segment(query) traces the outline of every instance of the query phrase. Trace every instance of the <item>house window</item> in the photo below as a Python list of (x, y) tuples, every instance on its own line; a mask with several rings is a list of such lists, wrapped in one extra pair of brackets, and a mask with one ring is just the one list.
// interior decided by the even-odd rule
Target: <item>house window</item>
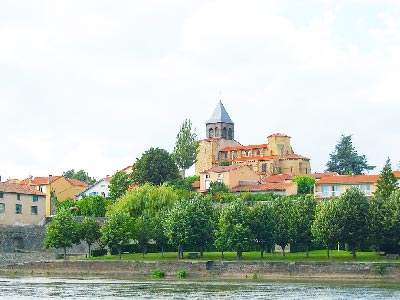
[(261, 156), (261, 150), (257, 150), (257, 156)]
[(5, 211), (5, 204), (4, 203), (0, 203), (0, 213), (4, 213)]
[(208, 175), (207, 173), (205, 176), (206, 179), (209, 179), (210, 177), (209, 173)]
[(20, 204), (16, 204), (16, 214), (22, 214), (22, 205)]
[(217, 181), (221, 183), (223, 182), (223, 174), (218, 174), (218, 180)]
[(268, 164), (264, 163), (262, 165), (262, 172), (266, 172), (267, 170), (267, 165)]
[(33, 195), (33, 202), (38, 202), (38, 195)]
[(31, 206), (31, 215), (38, 215), (38, 206)]
[(21, 200), (20, 197), (21, 199), (21, 195), (19, 194), (17, 194), (17, 200)]
[(0, 192), (0, 198), (3, 198), (4, 196), (3, 192)]
[(42, 185), (40, 185), (39, 187), (38, 185), (38, 190), (41, 192), (45, 193), (46, 191), (46, 187)]

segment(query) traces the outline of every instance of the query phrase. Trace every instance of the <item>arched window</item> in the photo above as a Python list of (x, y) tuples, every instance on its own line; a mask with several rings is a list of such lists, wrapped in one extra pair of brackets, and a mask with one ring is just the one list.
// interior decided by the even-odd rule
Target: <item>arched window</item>
[(214, 136), (214, 132), (212, 128), (210, 128), (209, 131), (209, 138), (212, 138)]
[(231, 128), (229, 128), (228, 131), (228, 139), (233, 139), (233, 132)]
[(225, 138), (227, 137), (227, 131), (225, 126), (222, 131), (222, 137)]
[(215, 127), (215, 137), (218, 137), (219, 136), (218, 129), (219, 128)]

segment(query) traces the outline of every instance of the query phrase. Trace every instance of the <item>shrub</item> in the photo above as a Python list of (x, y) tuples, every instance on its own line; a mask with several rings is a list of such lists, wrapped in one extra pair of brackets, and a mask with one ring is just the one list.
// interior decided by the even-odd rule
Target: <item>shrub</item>
[(177, 275), (177, 278), (182, 279), (186, 278), (186, 270), (184, 269), (182, 269), (178, 271), (176, 275)]
[(107, 254), (107, 249), (95, 249), (91, 250), (91, 255), (92, 257), (96, 257), (103, 256)]
[(153, 270), (152, 273), (152, 277), (155, 278), (160, 279), (165, 277), (165, 272), (161, 270), (157, 269), (155, 270)]

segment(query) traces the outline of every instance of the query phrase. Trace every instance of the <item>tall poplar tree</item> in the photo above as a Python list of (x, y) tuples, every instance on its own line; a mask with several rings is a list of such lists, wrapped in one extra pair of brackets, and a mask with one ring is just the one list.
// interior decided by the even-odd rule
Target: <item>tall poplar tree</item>
[(377, 189), (374, 195), (377, 198), (379, 198), (383, 200), (383, 201), (388, 200), (393, 191), (397, 190), (398, 188), (397, 180), (392, 171), (390, 158), (388, 157), (386, 161), (385, 165), (380, 173), (381, 175), (377, 182)]
[(352, 143), (352, 135), (341, 135), (340, 140), (336, 146), (334, 152), (330, 154), (330, 159), (325, 166), (327, 167), (326, 171), (332, 172), (336, 172), (341, 175), (354, 175), (361, 174), (365, 171), (374, 170), (375, 166), (368, 165), (365, 155), (360, 155), (359, 156)]
[(183, 174), (189, 168), (196, 162), (197, 151), (198, 149), (199, 143), (197, 135), (194, 131), (192, 133), (192, 125), (190, 120), (186, 119), (181, 126), (176, 138), (176, 143), (173, 151), (172, 156), (179, 169), (183, 171)]

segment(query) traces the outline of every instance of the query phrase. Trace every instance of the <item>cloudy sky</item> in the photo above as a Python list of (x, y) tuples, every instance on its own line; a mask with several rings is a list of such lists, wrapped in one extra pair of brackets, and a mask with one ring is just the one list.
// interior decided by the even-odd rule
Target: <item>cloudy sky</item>
[(180, 125), (186, 118), (191, 120), (200, 138), (205, 138), (205, 124), (220, 98), (235, 124), (235, 138), (244, 145), (265, 143), (269, 134), (280, 132), (291, 135), (294, 152), (310, 158), (313, 171), (322, 171), (341, 134), (353, 134), (353, 145), (360, 154), (365, 154), (370, 164), (378, 166), (374, 171), (379, 173), (388, 155), (396, 169), (400, 159), (400, 17), (400, 1), (396, 0), (213, 0), (125, 0), (60, 1), (48, 0), (23, 1), (1, 0), (0, 5), (0, 173), (2, 179), (54, 175), (70, 169), (85, 169), (92, 176), (100, 178), (133, 163), (147, 148), (158, 147), (172, 151)]

